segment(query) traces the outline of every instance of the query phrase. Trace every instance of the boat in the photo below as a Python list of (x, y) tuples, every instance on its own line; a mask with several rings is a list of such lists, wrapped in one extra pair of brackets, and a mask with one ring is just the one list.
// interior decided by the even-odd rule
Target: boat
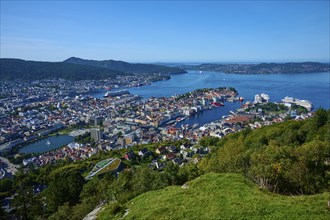
[(239, 97), (239, 101), (242, 102), (244, 101), (244, 97)]
[(48, 145), (50, 145), (50, 143), (48, 139), (46, 143)]
[(181, 121), (185, 120), (185, 117), (179, 117), (175, 120), (178, 122), (182, 122)]
[(220, 102), (212, 102), (211, 104), (216, 107), (224, 106), (224, 103)]
[(176, 124), (176, 120), (172, 120), (168, 122), (167, 121), (166, 125), (175, 125)]
[(298, 105), (304, 107), (309, 111), (311, 111), (313, 107), (312, 103), (310, 101), (306, 100), (302, 100), (291, 97), (286, 96), (285, 98), (281, 100), (282, 102), (286, 104), (289, 103)]
[(109, 91), (105, 93), (104, 97), (109, 97), (118, 96), (126, 94), (130, 94), (131, 93), (127, 90), (120, 90), (116, 91)]

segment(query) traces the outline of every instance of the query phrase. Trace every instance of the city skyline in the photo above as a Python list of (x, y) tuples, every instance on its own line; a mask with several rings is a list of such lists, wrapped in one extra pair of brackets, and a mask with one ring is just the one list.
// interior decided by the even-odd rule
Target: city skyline
[(1, 1), (1, 58), (19, 58), (29, 60), (52, 61), (62, 61), (72, 56), (90, 59), (102, 60), (111, 59), (132, 62), (289, 62), (315, 61), (329, 62), (329, 1), (297, 1), (283, 2), (237, 1), (233, 2), (221, 1), (200, 2), (196, 1), (184, 1), (176, 2), (170, 1), (154, 2), (146, 1), (120, 2), (116, 1), (106, 2), (102, 1), (92, 2), (87, 1), (59, 2), (38, 2)]

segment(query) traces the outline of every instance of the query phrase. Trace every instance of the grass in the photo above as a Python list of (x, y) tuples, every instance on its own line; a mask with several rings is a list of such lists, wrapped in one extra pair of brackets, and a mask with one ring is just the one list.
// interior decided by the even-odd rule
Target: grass
[(128, 214), (123, 218), (122, 212), (113, 212), (110, 205), (103, 210), (98, 216), (98, 219), (155, 219), (159, 220), (164, 219), (263, 219), (297, 219), (301, 220), (306, 219), (330, 219), (330, 211), (327, 207), (327, 201), (330, 200), (330, 193), (326, 193), (308, 196), (284, 196), (262, 191), (252, 183), (248, 181), (239, 174), (221, 174), (209, 173), (187, 183), (188, 188), (182, 188), (179, 186), (173, 186), (160, 190), (145, 193), (133, 199), (125, 204), (125, 208), (129, 209)]
[(110, 163), (108, 162), (112, 159), (111, 158), (107, 158), (107, 159), (101, 161), (97, 163), (93, 169), (94, 170), (95, 168), (95, 171), (103, 167), (108, 163)]
[(98, 173), (99, 176), (100, 174), (116, 170), (120, 164), (121, 162), (121, 160), (117, 158), (115, 158), (114, 161), (105, 167), (99, 172)]

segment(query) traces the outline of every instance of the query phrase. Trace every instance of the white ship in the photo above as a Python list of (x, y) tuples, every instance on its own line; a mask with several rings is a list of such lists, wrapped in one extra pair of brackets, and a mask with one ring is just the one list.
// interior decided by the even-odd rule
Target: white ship
[(303, 100), (295, 99), (296, 98), (286, 96), (283, 100), (282, 98), (282, 102), (285, 103), (291, 103), (304, 107), (309, 111), (311, 111), (312, 107), (313, 107), (311, 102), (307, 100)]
[(48, 139), (46, 143), (48, 145), (50, 145), (50, 143)]
[(105, 94), (104, 97), (109, 97), (118, 96), (126, 94), (130, 94), (131, 93), (127, 90), (120, 90), (116, 91), (110, 91)]

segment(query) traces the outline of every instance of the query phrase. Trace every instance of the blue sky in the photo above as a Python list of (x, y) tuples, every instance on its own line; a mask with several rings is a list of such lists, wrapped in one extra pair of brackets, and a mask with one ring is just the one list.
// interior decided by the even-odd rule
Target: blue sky
[(1, 0), (1, 57), (48, 61), (61, 61), (73, 56), (89, 59), (96, 59), (101, 60), (108, 59), (123, 60), (133, 62), (246, 62), (329, 61), (330, 51), (329, 40), (329, 1), (182, 1), (178, 2), (170, 1), (153, 2), (149, 1), (36, 1), (7, 1)]

